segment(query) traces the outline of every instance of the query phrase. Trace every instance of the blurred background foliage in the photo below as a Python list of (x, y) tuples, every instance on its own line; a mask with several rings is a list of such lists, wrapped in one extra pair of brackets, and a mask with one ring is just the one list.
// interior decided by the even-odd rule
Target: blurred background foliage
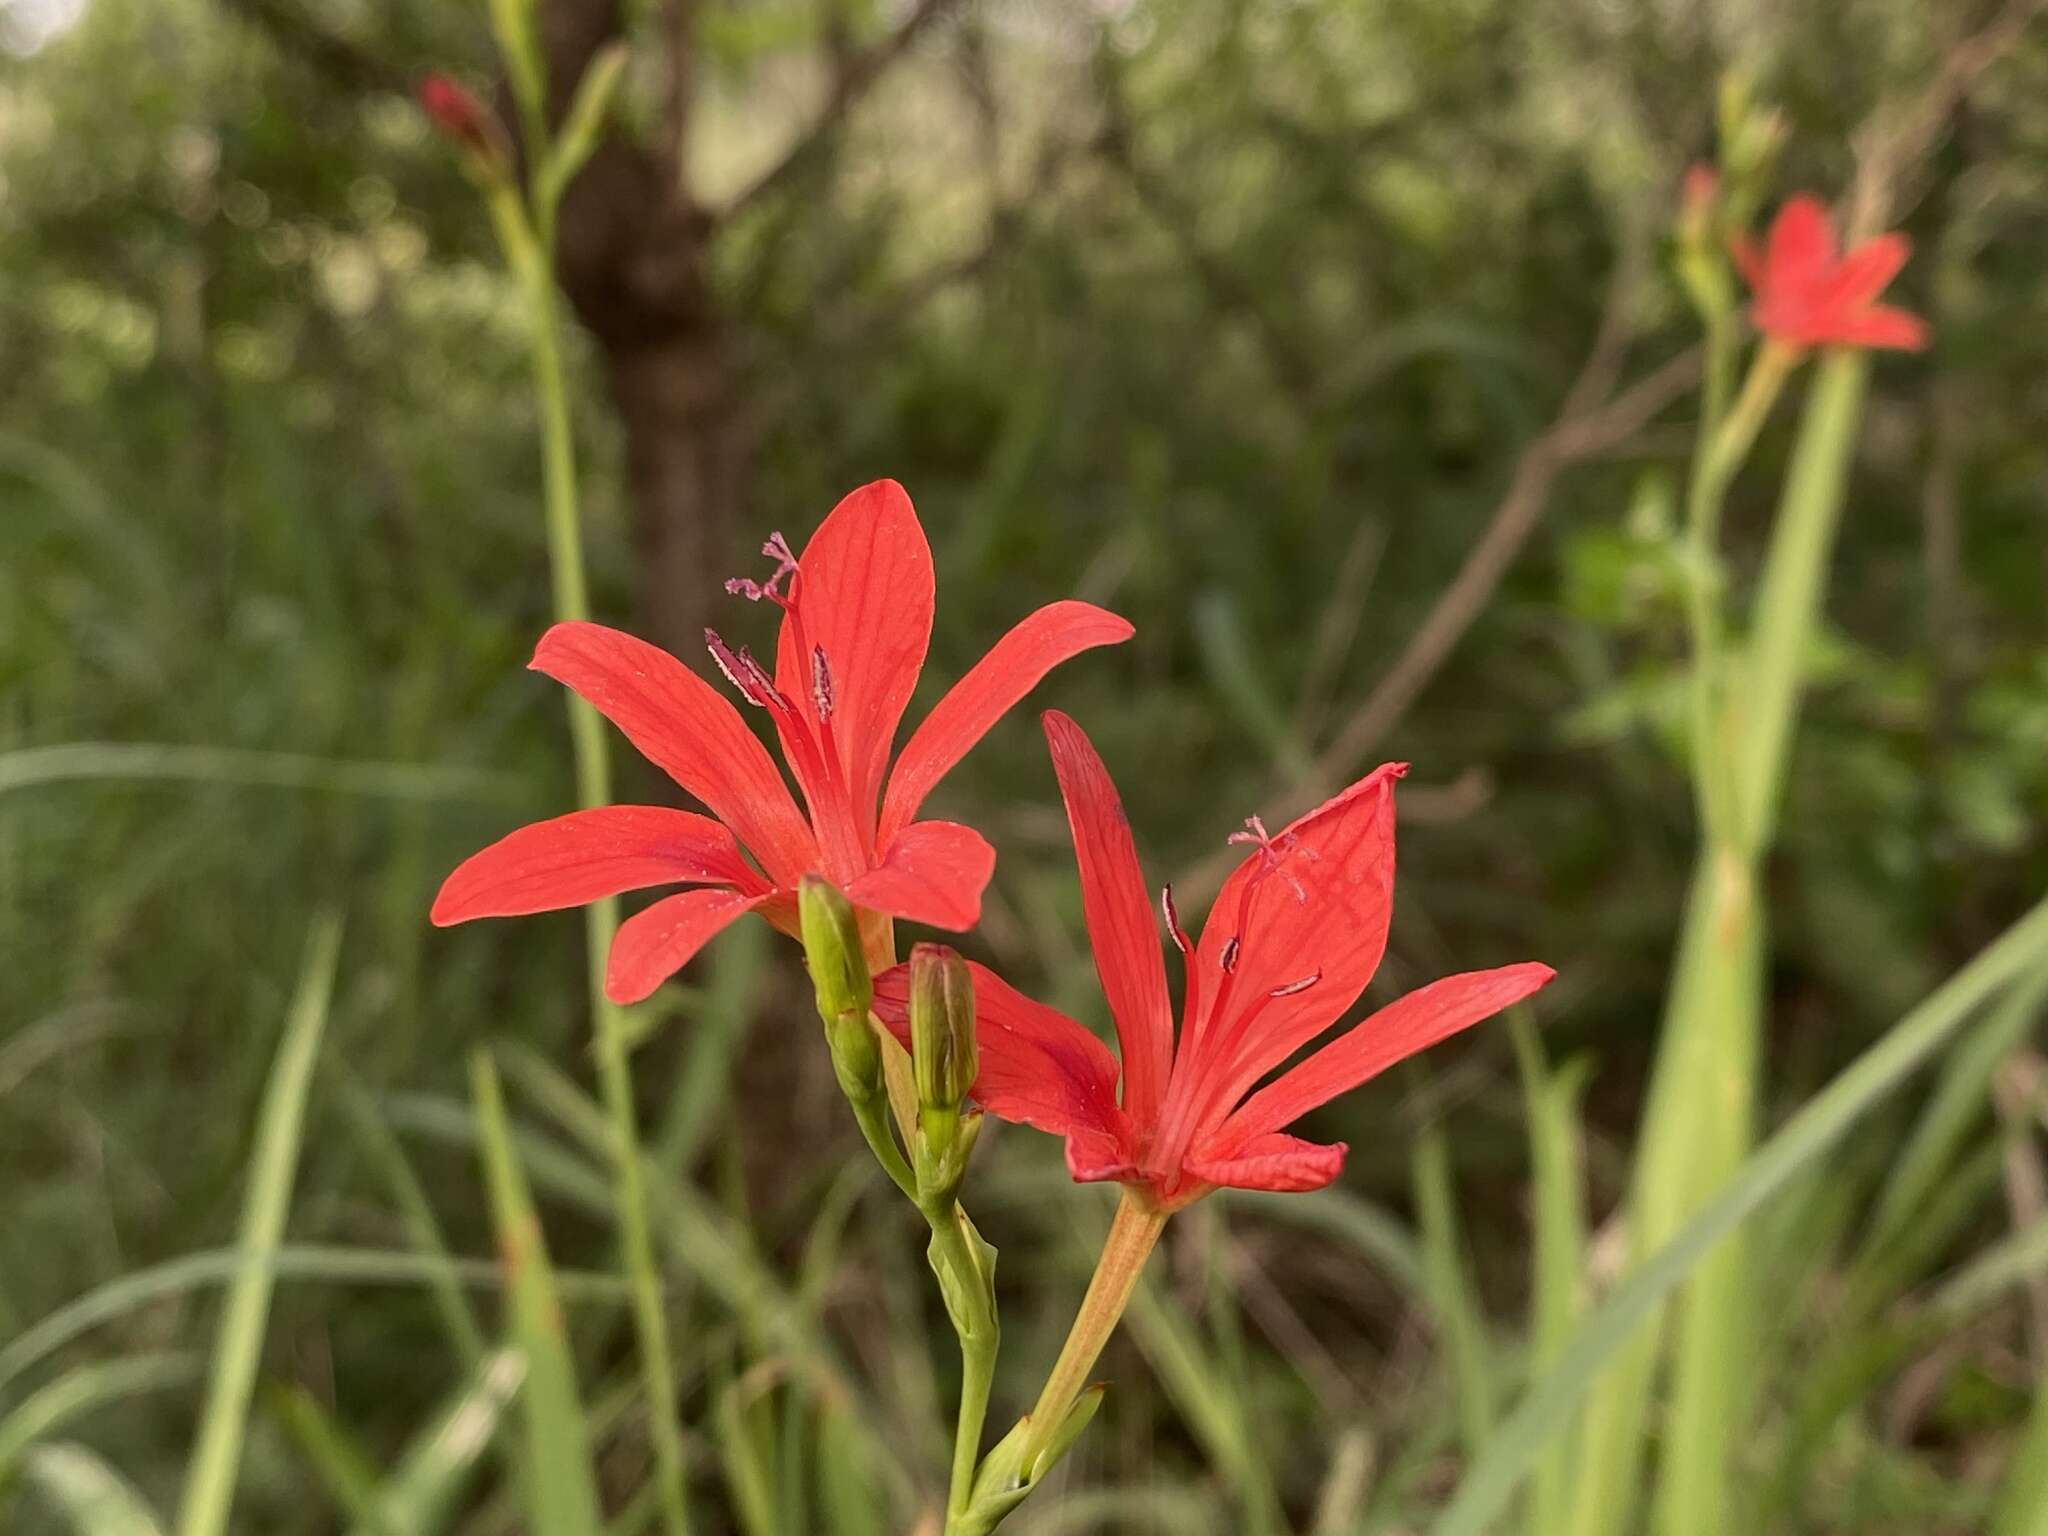
[[(619, 130), (564, 210), (599, 613), (682, 650), (711, 614), (738, 639), (758, 620), (717, 592), (770, 528), (801, 538), (845, 489), (885, 473), (907, 484), (933, 537), (941, 591), (927, 699), (1030, 606), (1074, 594), (1125, 613), (1139, 638), (1066, 667), (1036, 696), (1083, 719), (1125, 788), (1148, 869), (1199, 911), (1223, 834), (1390, 756), (1412, 761), (1388, 988), (1530, 956), (1561, 970), (1541, 1012), (1551, 1059), (1583, 1058), (1586, 1195), (1596, 1225), (1620, 1190), (1692, 852), (1674, 484), (1689, 444), (1691, 320), (1665, 262), (1679, 172), (1711, 149), (1716, 82), (1740, 67), (1788, 117), (1782, 185), (1841, 194), (1879, 130), (1923, 97), (1987, 7), (1907, 0), (1633, 5), (1607, 0), (975, 0), (971, 3), (578, 4), (546, 9), (565, 79), (616, 31), (635, 42)], [(512, 1042), (588, 1080), (575, 918), (432, 932), (425, 908), (458, 857), (571, 799), (557, 690), (522, 667), (549, 609), (522, 315), (473, 194), (406, 94), (426, 67), (495, 81), (482, 6), (366, 0), (0, 0), (0, 1341), (111, 1276), (230, 1240), (254, 1116), (313, 913), (341, 909), (348, 934), (290, 1229), (295, 1242), (405, 1247), (409, 1229), (343, 1101), (387, 1110), (457, 1251), (490, 1252), (471, 1156), (427, 1136), (473, 1042)], [(2048, 287), (2048, 32), (2018, 31), (1896, 175), (1915, 256), (1895, 292), (1935, 325), (1933, 351), (1878, 362), (1775, 866), (1766, 1116), (1799, 1100), (2048, 885)], [(1455, 1476), (1439, 1330), (1407, 1277), (1358, 1250), (1358, 1221), (1403, 1247), (1416, 1128), (1445, 1128), (1478, 1296), (1509, 1356), (1528, 1276), (1525, 1135), (1506, 1034), (1490, 1030), (1319, 1116), (1316, 1133), (1353, 1143), (1348, 1203), (1313, 1237), (1269, 1203), (1200, 1208), (1111, 1365), (1114, 1403), (1074, 1485), (1140, 1491), (1106, 1526), (1196, 1528), (1220, 1485), (1244, 1529), (1409, 1530)], [(945, 1337), (902, 1212), (877, 1198), (823, 1063), (793, 956), (733, 934), (674, 989), (635, 1063), (673, 1171), (740, 1216), (766, 1260), (793, 1273), (852, 1214), (812, 1297), (883, 1404), (880, 1431), (924, 1478), (945, 1454), (922, 1339)], [(1787, 1530), (1977, 1530), (2024, 1416), (2043, 1324), (2024, 1292), (1900, 1365), (1820, 1441)], [(1100, 1022), (1063, 823), (1029, 710), (1006, 722), (943, 788), (940, 807), (985, 827), (1002, 855), (978, 947), (1029, 990)], [(282, 1285), (263, 1367), (387, 1461), (460, 1376), (422, 1291), (320, 1283)], [(976, 1211), (1016, 1294), (997, 1415), (1018, 1410), (1085, 1273), (1053, 1147), (1014, 1131), (990, 1139)], [(282, 1397), (258, 1404), (239, 1508), (244, 1530), (335, 1530)], [(190, 1432), (187, 1388), (109, 1408), (84, 1436), (166, 1507)], [(712, 1295), (678, 1302), (695, 1395), (773, 1352)], [(1780, 420), (1727, 511), (1737, 589), (1754, 566), (1790, 432)], [(194, 1292), (128, 1314), (93, 1349), (189, 1346), (214, 1306)], [(1907, 1285), (2016, 1220), (1998, 1180), (1979, 1180)], [(730, 1475), (747, 1428), (699, 1453), (709, 1529), (762, 1529)], [(558, 1260), (603, 1268), (603, 1225), (550, 1205)], [(614, 1315), (576, 1327), (588, 1370), (629, 1380)], [(645, 1449), (628, 1421), (601, 1462), (611, 1487), (636, 1485)], [(49, 1518), (23, 1495), (8, 1529)]]

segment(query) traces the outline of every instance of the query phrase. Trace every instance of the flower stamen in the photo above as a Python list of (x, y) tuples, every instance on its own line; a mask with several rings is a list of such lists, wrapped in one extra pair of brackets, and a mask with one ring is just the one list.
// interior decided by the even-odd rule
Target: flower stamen
[(812, 698), (816, 715), (821, 724), (830, 720), (833, 714), (835, 694), (833, 680), (824, 648), (820, 646), (813, 646), (811, 668)]
[(1319, 967), (1311, 974), (1273, 988), (1268, 993), (1269, 998), (1280, 999), (1301, 994), (1318, 984), (1323, 979), (1323, 970)]
[(1176, 948), (1185, 956), (1192, 952), (1193, 947), (1181, 924), (1170, 884), (1162, 887), (1160, 896), (1162, 912), (1169, 935)]
[(712, 628), (704, 631), (707, 648), (722, 674), (748, 704), (773, 711), (787, 708), (787, 701), (780, 693), (771, 677), (744, 645), (734, 650)]

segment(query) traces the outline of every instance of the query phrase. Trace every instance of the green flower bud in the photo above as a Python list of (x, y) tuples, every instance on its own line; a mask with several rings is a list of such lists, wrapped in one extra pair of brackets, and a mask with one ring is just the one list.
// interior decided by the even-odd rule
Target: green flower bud
[(836, 1076), (845, 1094), (857, 1107), (875, 1100), (883, 1091), (880, 1048), (868, 1020), (873, 993), (855, 911), (840, 891), (818, 876), (806, 875), (799, 884), (798, 908), (803, 943)]
[(912, 951), (909, 1000), (913, 1066), (920, 1108), (955, 1116), (970, 1093), (979, 1070), (971, 976), (964, 961), (952, 949), (936, 944), (917, 944)]
[(818, 1011), (827, 1023), (850, 1013), (864, 1023), (871, 1006), (873, 991), (855, 910), (842, 893), (821, 877), (807, 874), (800, 882), (798, 904), (802, 942), (815, 989)]

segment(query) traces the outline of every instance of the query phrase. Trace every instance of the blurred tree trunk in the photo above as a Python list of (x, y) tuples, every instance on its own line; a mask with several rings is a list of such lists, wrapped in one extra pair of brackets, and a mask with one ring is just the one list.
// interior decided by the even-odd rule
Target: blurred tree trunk
[[(736, 510), (746, 503), (749, 460), (737, 398), (731, 329), (718, 307), (707, 273), (712, 221), (695, 200), (682, 170), (693, 56), (694, 5), (688, 0), (669, 0), (662, 14), (668, 45), (664, 132), (653, 146), (609, 136), (569, 190), (561, 214), (558, 262), (562, 288), (600, 349), (623, 430), (640, 568), (636, 596), (640, 625), (655, 643), (686, 658), (698, 649), (719, 578), (737, 568), (732, 538)], [(562, 112), (595, 53), (622, 34), (623, 20), (617, 0), (549, 0), (541, 12), (553, 111)]]

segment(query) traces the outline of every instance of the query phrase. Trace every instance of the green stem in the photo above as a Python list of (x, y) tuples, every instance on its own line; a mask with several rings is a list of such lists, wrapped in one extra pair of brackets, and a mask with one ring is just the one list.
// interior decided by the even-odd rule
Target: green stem
[(1692, 654), (1691, 703), (1695, 785), (1702, 825), (1709, 840), (1722, 841), (1735, 835), (1733, 765), (1718, 700), (1724, 642), (1718, 541), (1721, 515), (1728, 490), (1799, 355), (1794, 349), (1766, 341), (1731, 407), (1728, 396), (1735, 342), (1732, 320), (1720, 317), (1709, 322), (1701, 442), (1695, 455), (1687, 495), (1688, 616)]
[(864, 1100), (849, 1100), (864, 1139), (884, 1171), (910, 1201), (918, 1202), (919, 1194), (915, 1178), (891, 1131), (889, 1102), (886, 1095), (876, 1095)]
[[(931, 1262), (947, 1292), (961, 1351), (962, 1379), (947, 1502), (947, 1531), (954, 1532), (970, 1503), (1000, 1343), (999, 1325), (986, 1260), (973, 1251), (982, 1243), (955, 1199), (924, 1210), (932, 1231)], [(949, 1283), (942, 1279), (949, 1271), (954, 1279)]]
[[(588, 980), (594, 1017), (597, 1073), (611, 1138), (614, 1198), (617, 1204), (622, 1253), (630, 1286), (664, 1528), (672, 1536), (685, 1536), (689, 1529), (682, 1436), (677, 1414), (677, 1390), (634, 1111), (626, 1013), (604, 995), (605, 967), (618, 924), (617, 902), (605, 899), (585, 908)], [(540, 422), (544, 502), (554, 610), (557, 621), (587, 621), (590, 605), (582, 550), (572, 422), (560, 346), (558, 302), (549, 260), (552, 211), (540, 208), (529, 221), (508, 187), (489, 192), (492, 214), (528, 307), (531, 329), (530, 363)], [(608, 747), (599, 714), (582, 698), (571, 696), (568, 707), (579, 806), (589, 810), (610, 803)]]
[(1864, 353), (1843, 348), (1825, 357), (1817, 372), (1781, 499), (1762, 576), (1745, 680), (1745, 716), (1737, 743), (1735, 770), (1741, 816), (1739, 835), (1746, 849), (1759, 854), (1772, 843), (1808, 647), (1820, 615), (1828, 566), (1843, 499), (1847, 469), (1860, 419), (1868, 362)]

